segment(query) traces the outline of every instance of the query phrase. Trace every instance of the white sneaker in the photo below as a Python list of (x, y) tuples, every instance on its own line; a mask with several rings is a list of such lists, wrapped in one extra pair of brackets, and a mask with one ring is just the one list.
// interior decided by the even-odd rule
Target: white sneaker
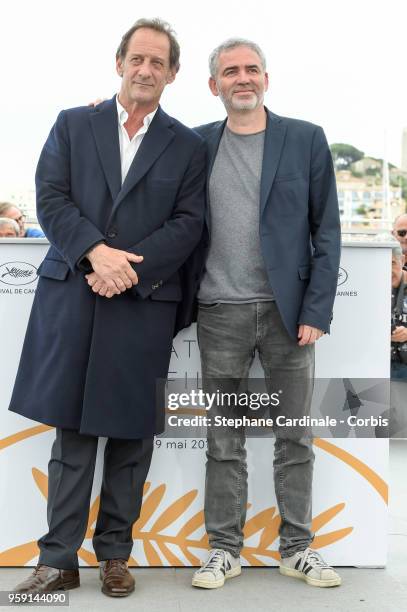
[(192, 581), (192, 586), (210, 589), (223, 587), (225, 580), (241, 574), (240, 558), (236, 558), (230, 553), (222, 549), (212, 549), (207, 560), (200, 569), (195, 572)]
[(319, 553), (308, 547), (306, 550), (298, 552), (289, 557), (281, 559), (280, 569), (280, 573), (286, 576), (290, 576), (304, 580), (311, 586), (324, 587), (328, 587), (339, 586), (341, 583), (341, 579), (334, 569), (325, 562)]

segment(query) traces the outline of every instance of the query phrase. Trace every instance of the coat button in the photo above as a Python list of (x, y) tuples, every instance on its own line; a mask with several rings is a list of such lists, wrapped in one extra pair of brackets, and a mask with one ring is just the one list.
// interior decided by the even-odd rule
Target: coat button
[(116, 228), (111, 228), (108, 230), (107, 237), (110, 238), (114, 238), (116, 237), (118, 233)]
[(161, 285), (162, 287), (163, 281), (162, 280), (154, 282), (151, 286), (152, 290), (158, 289)]

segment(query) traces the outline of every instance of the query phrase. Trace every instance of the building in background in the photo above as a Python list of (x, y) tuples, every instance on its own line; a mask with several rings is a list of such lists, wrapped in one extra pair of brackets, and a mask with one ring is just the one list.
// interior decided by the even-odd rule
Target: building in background
[(377, 176), (364, 175), (360, 176), (356, 175), (350, 170), (341, 170), (336, 172), (338, 195), (342, 228), (344, 230), (354, 230), (366, 229), (389, 230), (394, 218), (405, 211), (405, 201), (402, 197), (402, 187), (390, 185), (387, 194), (390, 205), (390, 216), (386, 203), (386, 193), (383, 187), (381, 173)]
[(391, 164), (386, 160), (365, 156), (363, 152), (346, 143), (336, 143), (331, 146), (336, 175), (342, 230), (346, 232), (352, 231), (387, 232), (391, 230), (394, 218), (398, 215), (406, 212), (407, 188), (407, 172)]

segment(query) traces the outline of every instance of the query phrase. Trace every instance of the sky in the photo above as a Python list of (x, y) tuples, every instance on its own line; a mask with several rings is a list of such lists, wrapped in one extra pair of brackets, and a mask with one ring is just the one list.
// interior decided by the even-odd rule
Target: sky
[(372, 1), (362, 0), (301, 0), (233, 2), (229, 0), (207, 0), (197, 3), (188, 3), (184, 0), (156, 0), (143, 10), (141, 3), (125, 0), (113, 3), (101, 0), (35, 1), (15, 0), (2, 5), (0, 48), (2, 94), (0, 120), (0, 199), (5, 199), (17, 187), (23, 190), (33, 188), (35, 168), (39, 153), (60, 109), (84, 105), (99, 97), (109, 98), (120, 89), (120, 80), (115, 71), (115, 51), (124, 32), (140, 17), (160, 17), (170, 22), (176, 31), (181, 45), (181, 68), (174, 83), (166, 88), (161, 104), (167, 112), (191, 127), (225, 117), (224, 109), (220, 101), (209, 93), (207, 59), (210, 51), (227, 37), (240, 36), (254, 40), (262, 47), (267, 57), (270, 85), (265, 104), (276, 114), (304, 119), (323, 126), (329, 142), (346, 142), (375, 157), (383, 157), (385, 149), (388, 160), (399, 166), (401, 161), (401, 133), (407, 122), (407, 95), (405, 25), (407, 21), (407, 2), (403, 0)]

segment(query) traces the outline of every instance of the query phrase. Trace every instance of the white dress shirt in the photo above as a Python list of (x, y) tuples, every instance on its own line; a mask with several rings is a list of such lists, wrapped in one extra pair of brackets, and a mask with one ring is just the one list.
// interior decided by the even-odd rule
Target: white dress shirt
[(120, 103), (117, 94), (116, 101), (118, 116), (118, 125), (121, 163), (121, 172), (122, 184), (123, 184), (129, 169), (143, 139), (153, 119), (158, 107), (153, 111), (144, 117), (143, 125), (130, 140), (129, 136), (124, 125), (128, 118), (128, 114), (124, 107)]

